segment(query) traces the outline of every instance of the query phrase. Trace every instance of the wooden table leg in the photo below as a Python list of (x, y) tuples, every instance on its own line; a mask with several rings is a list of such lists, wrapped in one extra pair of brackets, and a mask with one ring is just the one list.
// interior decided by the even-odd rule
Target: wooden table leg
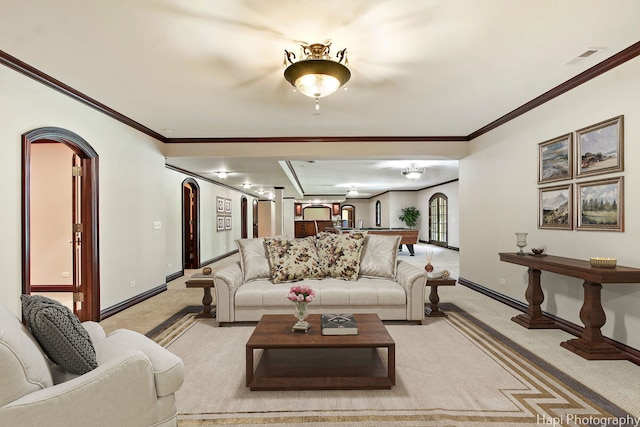
[(543, 329), (558, 328), (554, 321), (542, 314), (541, 304), (544, 300), (544, 294), (541, 287), (540, 280), (541, 271), (536, 269), (528, 268), (528, 275), (529, 277), (527, 289), (525, 295), (528, 305), (527, 312), (513, 317), (511, 320), (529, 329)]
[(561, 343), (561, 346), (575, 353), (588, 360), (612, 360), (627, 359), (628, 357), (615, 347), (603, 341), (603, 337), (601, 331), (601, 327), (606, 323), (606, 316), (601, 303), (602, 284), (585, 281), (583, 285), (584, 291), (584, 301), (580, 311), (580, 318), (584, 325), (582, 336), (577, 339), (572, 339)]
[(253, 361), (253, 352), (254, 352), (253, 348), (246, 346), (246, 387), (250, 387), (253, 381), (254, 372), (253, 371), (253, 366), (254, 362)]
[(425, 307), (425, 315), (429, 317), (443, 317), (447, 316), (445, 312), (439, 310), (438, 306), (439, 300), (438, 289), (438, 285), (433, 284), (429, 285), (428, 280), (426, 285), (431, 287), (431, 290), (429, 295), (430, 307)]
[(211, 304), (212, 300), (211, 287), (209, 286), (203, 286), (204, 294), (202, 302), (203, 304), (203, 311), (195, 317), (199, 318), (214, 318), (212, 311)]

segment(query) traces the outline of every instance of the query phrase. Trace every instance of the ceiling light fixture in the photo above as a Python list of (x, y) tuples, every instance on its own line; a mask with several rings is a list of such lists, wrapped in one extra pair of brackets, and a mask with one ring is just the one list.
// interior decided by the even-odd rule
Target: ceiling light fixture
[(217, 174), (218, 178), (223, 179), (227, 178), (228, 176), (228, 172), (224, 171), (218, 171)]
[[(351, 78), (351, 73), (347, 67), (348, 63), (346, 48), (336, 54), (336, 61), (329, 56), (331, 41), (327, 44), (317, 43), (301, 45), (300, 57), (296, 60), (296, 55), (292, 52), (285, 50), (285, 57), (283, 65), (287, 67), (284, 73), (285, 79), (304, 95), (311, 97), (316, 99), (316, 109), (319, 109), (319, 98), (327, 96), (333, 93), (347, 82)], [(288, 61), (290, 65), (286, 66)]]
[(349, 196), (353, 197), (358, 195), (359, 193), (357, 188), (355, 187), (351, 187), (347, 193), (347, 196)]
[(421, 176), (424, 172), (424, 168), (417, 167), (415, 163), (411, 163), (408, 167), (402, 170), (402, 175), (403, 175), (409, 179), (415, 180), (416, 179), (420, 178)]
[(248, 183), (244, 183), (243, 186), (243, 188), (247, 190), (251, 188), (252, 184)]

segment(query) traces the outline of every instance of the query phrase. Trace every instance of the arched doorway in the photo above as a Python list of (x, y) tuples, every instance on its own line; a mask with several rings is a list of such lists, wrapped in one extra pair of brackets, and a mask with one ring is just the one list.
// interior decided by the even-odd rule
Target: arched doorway
[(32, 144), (41, 143), (62, 143), (74, 153), (74, 164), (70, 166), (70, 184), (73, 189), (72, 206), (68, 206), (72, 220), (69, 226), (73, 255), (73, 310), (81, 321), (91, 320), (100, 321), (100, 297), (98, 235), (98, 154), (81, 136), (65, 129), (53, 127), (44, 127), (22, 134), (22, 293), (31, 294), (31, 277), (32, 259), (31, 236), (31, 210)]
[(183, 260), (183, 269), (198, 269), (200, 266), (200, 233), (199, 210), (199, 196), (200, 190), (196, 181), (192, 178), (186, 178), (182, 184), (182, 199), (183, 213), (182, 220)]
[(259, 231), (258, 233), (259, 228), (258, 219), (259, 218), (258, 211), (258, 200), (253, 198), (252, 207), (253, 205), (252, 212), (253, 233), (252, 238), (257, 238), (259, 235)]
[(429, 243), (446, 247), (448, 244), (448, 201), (447, 196), (442, 193), (435, 193), (429, 200)]
[(242, 196), (241, 199), (241, 238), (244, 238), (243, 239), (248, 237), (248, 205), (246, 196)]
[(355, 228), (356, 226), (355, 213), (355, 207), (352, 205), (343, 205), (341, 208), (341, 217), (343, 222), (343, 226), (345, 226), (344, 220), (345, 221), (347, 221), (346, 226), (350, 228)]

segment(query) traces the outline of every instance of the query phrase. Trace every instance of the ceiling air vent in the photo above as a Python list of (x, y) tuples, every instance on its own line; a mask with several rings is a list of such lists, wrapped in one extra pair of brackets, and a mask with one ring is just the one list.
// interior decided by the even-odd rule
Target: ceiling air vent
[(570, 65), (576, 64), (589, 57), (595, 54), (600, 50), (603, 48), (590, 48), (588, 49), (577, 56), (570, 60), (565, 64)]

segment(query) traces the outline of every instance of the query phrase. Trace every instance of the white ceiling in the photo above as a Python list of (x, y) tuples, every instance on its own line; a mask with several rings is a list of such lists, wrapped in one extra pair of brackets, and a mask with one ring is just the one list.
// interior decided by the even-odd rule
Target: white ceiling
[[(399, 137), (464, 137), (640, 40), (640, 2), (636, 0), (261, 0), (0, 0), (0, 49), (167, 138), (223, 138), (223, 143), (167, 144), (167, 163), (216, 180), (210, 173), (223, 169), (233, 172), (223, 183), (234, 187), (248, 181), (254, 184), (250, 191), (283, 186), (287, 197), (344, 195), (351, 184), (358, 185), (364, 197), (388, 190), (420, 188), (457, 178), (457, 160), (465, 155), (467, 142), (397, 142)], [(333, 40), (333, 53), (347, 47), (352, 78), (345, 89), (323, 100), (317, 116), (312, 99), (293, 92), (283, 77), (283, 49), (298, 51), (299, 41), (318, 42)], [(399, 173), (412, 160), (428, 167), (424, 177), (412, 183)], [(365, 137), (355, 142), (294, 142), (306, 137)], [(593, 47), (598, 52), (577, 62), (574, 58)], [(256, 138), (286, 138), (285, 143), (261, 142)], [(253, 138), (252, 143), (227, 138)], [(381, 136), (394, 140), (385, 144)]]

